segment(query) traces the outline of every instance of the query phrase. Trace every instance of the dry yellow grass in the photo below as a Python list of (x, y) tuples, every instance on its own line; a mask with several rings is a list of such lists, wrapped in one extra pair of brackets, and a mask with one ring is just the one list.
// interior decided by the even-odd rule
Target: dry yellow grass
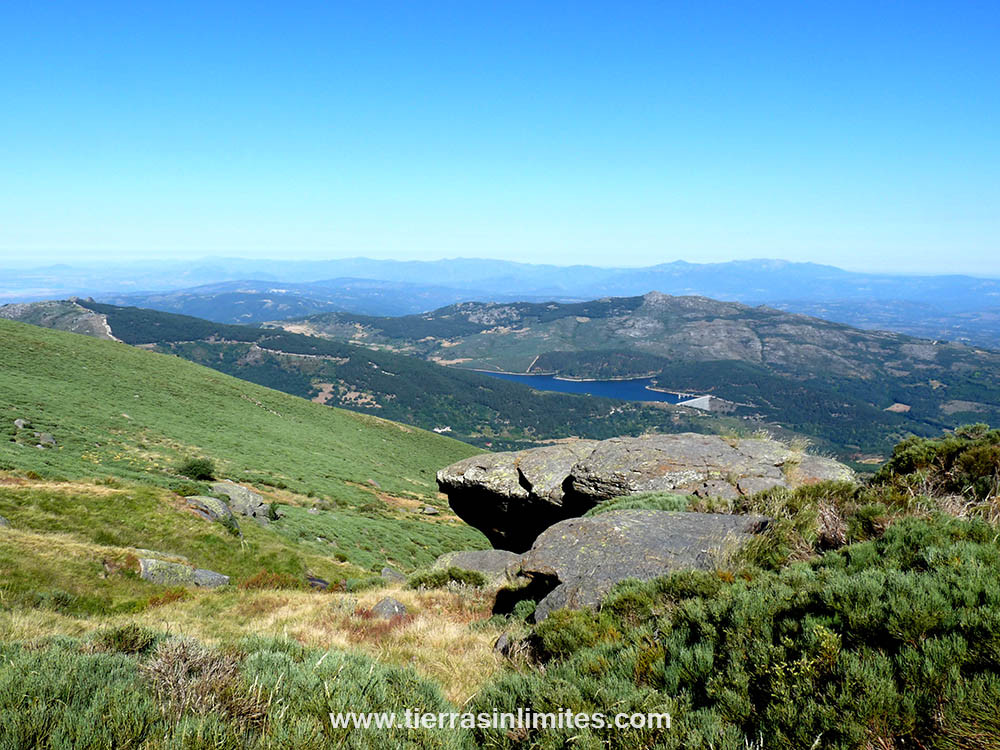
[[(413, 591), (393, 586), (356, 594), (297, 591), (193, 591), (190, 598), (136, 614), (80, 619), (40, 610), (0, 611), (0, 640), (28, 640), (55, 635), (81, 636), (103, 627), (137, 623), (162, 632), (193, 637), (208, 644), (230, 643), (251, 635), (291, 638), (311, 647), (360, 650), (383, 663), (413, 668), (416, 672), (440, 685), (447, 698), (458, 705), (466, 703), (502, 666), (492, 647), (500, 631), (489, 627), (471, 628), (471, 623), (489, 617), (488, 599), (479, 592)], [(413, 616), (396, 622), (365, 618), (357, 612), (367, 609), (387, 595), (404, 603)]]

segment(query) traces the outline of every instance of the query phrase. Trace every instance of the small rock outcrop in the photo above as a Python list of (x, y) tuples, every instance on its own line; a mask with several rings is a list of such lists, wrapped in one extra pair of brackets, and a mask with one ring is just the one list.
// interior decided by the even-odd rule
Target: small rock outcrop
[(394, 569), (388, 566), (382, 568), (380, 575), (381, 575), (382, 579), (390, 583), (405, 583), (407, 579), (405, 575)]
[(57, 444), (55, 437), (50, 433), (34, 431), (34, 437), (36, 441), (36, 447), (43, 448), (48, 448), (55, 447)]
[(564, 520), (543, 532), (521, 561), (517, 574), (526, 589), (533, 592), (532, 599), (541, 596), (534, 615), (536, 621), (542, 621), (553, 609), (595, 607), (614, 585), (628, 578), (647, 580), (681, 569), (710, 569), (754, 535), (766, 529), (771, 519), (754, 516), (642, 510), (623, 510), (604, 513), (593, 517)]
[(200, 569), (179, 563), (175, 563), (151, 558), (140, 558), (140, 577), (144, 580), (154, 583), (165, 585), (197, 586), (195, 587), (213, 588), (228, 585), (230, 580), (229, 576), (205, 569)]
[(457, 515), (483, 532), (496, 548), (520, 552), (528, 550), (541, 532), (559, 521), (583, 515), (587, 510), (611, 498), (647, 491), (669, 491), (734, 499), (777, 486), (793, 487), (822, 481), (853, 478), (853, 471), (835, 460), (804, 454), (777, 441), (762, 439), (728, 439), (715, 435), (684, 433), (609, 439), (602, 441), (582, 440), (516, 452), (485, 454), (460, 461), (438, 472), (437, 482)]
[(436, 569), (444, 569), (455, 567), (482, 573), (492, 583), (497, 583), (506, 580), (509, 570), (514, 571), (521, 560), (521, 555), (504, 550), (470, 550), (451, 552), (439, 556), (432, 567)]
[(228, 480), (211, 484), (211, 491), (229, 498), (229, 507), (235, 513), (252, 518), (262, 525), (267, 525), (269, 521), (269, 507), (262, 495), (239, 484)]
[(2, 516), (0, 516), (0, 528), (9, 528), (10, 524), (9, 520)]
[(235, 522), (232, 512), (226, 503), (219, 499), (214, 497), (204, 496), (189, 496), (184, 498), (189, 508), (201, 517), (207, 520), (216, 521), (224, 523)]
[(404, 604), (391, 597), (386, 597), (381, 600), (372, 607), (370, 611), (372, 616), (387, 619), (405, 616), (408, 612)]

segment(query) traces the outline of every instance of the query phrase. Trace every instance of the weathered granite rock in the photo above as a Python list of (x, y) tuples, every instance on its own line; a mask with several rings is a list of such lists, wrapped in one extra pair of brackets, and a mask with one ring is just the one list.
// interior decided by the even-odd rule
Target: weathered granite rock
[(187, 496), (184, 500), (190, 508), (197, 514), (207, 520), (217, 521), (225, 523), (236, 523), (231, 510), (226, 503), (217, 498), (206, 496)]
[(42, 447), (52, 447), (56, 446), (57, 442), (53, 435), (49, 433), (36, 431), (34, 434), (38, 445)]
[(195, 568), (187, 565), (150, 558), (140, 558), (140, 577), (144, 580), (154, 583), (166, 585), (187, 585), (200, 587), (211, 588), (228, 585), (230, 578), (225, 575), (209, 570)]
[(390, 567), (387, 566), (382, 568), (380, 575), (386, 581), (390, 583), (405, 583), (407, 579), (406, 576)]
[(440, 471), (436, 479), (457, 515), (483, 532), (496, 548), (525, 552), (542, 531), (561, 520), (579, 516), (596, 505), (611, 498), (647, 491), (671, 491), (734, 499), (777, 486), (795, 486), (833, 479), (851, 480), (854, 472), (835, 460), (803, 454), (777, 441), (762, 439), (728, 439), (713, 435), (682, 433), (593, 441), (583, 440), (517, 452), (488, 454), (465, 459)]
[(212, 484), (210, 488), (213, 492), (227, 496), (229, 500), (228, 504), (232, 511), (241, 515), (253, 518), (262, 525), (267, 525), (269, 521), (269, 506), (260, 494), (243, 486), (227, 480)]
[(439, 509), (429, 505), (424, 505), (420, 512), (424, 515), (439, 515), (440, 513)]
[(28, 426), (28, 422), (22, 418), (14, 419), (14, 424), (15, 428), (20, 429), (24, 429)]
[(543, 532), (522, 559), (518, 574), (535, 594), (544, 594), (535, 611), (535, 620), (540, 621), (556, 608), (597, 606), (605, 594), (617, 583), (628, 578), (647, 580), (678, 570), (691, 568), (710, 569), (752, 536), (766, 528), (771, 519), (760, 516), (750, 516), (643, 510), (610, 511), (593, 517), (563, 520)]
[(2, 516), (0, 516), (0, 528), (9, 528), (10, 524), (9, 520)]
[(494, 550), (472, 550), (449, 552), (438, 557), (432, 567), (436, 569), (445, 569), (452, 567), (479, 572), (486, 576), (491, 583), (496, 583), (506, 580), (509, 570), (515, 571), (521, 560), (521, 555), (509, 551), (492, 549)]
[(407, 608), (399, 601), (391, 597), (386, 597), (374, 605), (370, 611), (373, 616), (385, 619), (390, 619), (407, 615)]
[(485, 454), (460, 461), (438, 472), (437, 479), (440, 489), (448, 495), (449, 504), (459, 517), (481, 530), (496, 548), (524, 552), (543, 529), (562, 519), (582, 514), (587, 509), (565, 504), (564, 484), (574, 464), (593, 450), (598, 441), (580, 440), (525, 451)]

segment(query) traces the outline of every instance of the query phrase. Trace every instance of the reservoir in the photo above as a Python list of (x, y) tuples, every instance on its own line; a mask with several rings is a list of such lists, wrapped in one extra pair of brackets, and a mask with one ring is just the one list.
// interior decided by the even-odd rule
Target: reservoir
[(624, 380), (592, 380), (582, 381), (561, 379), (551, 375), (532, 375), (479, 371), (484, 374), (528, 385), (538, 390), (577, 394), (583, 394), (634, 401), (656, 401), (674, 404), (686, 399), (673, 394), (647, 389), (654, 381), (650, 378), (643, 378)]

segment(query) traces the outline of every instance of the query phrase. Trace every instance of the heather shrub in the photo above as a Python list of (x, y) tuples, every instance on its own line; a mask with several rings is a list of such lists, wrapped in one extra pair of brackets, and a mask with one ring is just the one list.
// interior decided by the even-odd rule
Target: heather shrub
[(445, 587), (452, 583), (469, 586), (484, 586), (488, 582), (485, 575), (477, 571), (466, 570), (458, 567), (450, 567), (446, 569), (431, 569), (416, 572), (407, 579), (407, 587), (413, 589), (425, 588), (429, 589)]
[(589, 730), (530, 732), (522, 736), (476, 729), (476, 742), (491, 747), (561, 747), (573, 739), (581, 746), (696, 748), (744, 748), (764, 737), (768, 747), (870, 748), (915, 746), (949, 748), (1000, 747), (1000, 724), (989, 710), (1000, 689), (1000, 553), (994, 528), (981, 520), (961, 520), (938, 514), (923, 519), (903, 517), (885, 529), (881, 536), (775, 570), (749, 570), (729, 580), (715, 572), (687, 571), (645, 583), (630, 581), (617, 586), (598, 611), (554, 612), (529, 637), (544, 667), (502, 676), (476, 696), (473, 710), (522, 705), (541, 711), (569, 708), (581, 712), (668, 711), (674, 716), (671, 730), (629, 732)]
[(177, 473), (192, 480), (198, 481), (211, 480), (215, 478), (215, 467), (214, 462), (207, 458), (202, 457), (187, 459), (177, 467)]

